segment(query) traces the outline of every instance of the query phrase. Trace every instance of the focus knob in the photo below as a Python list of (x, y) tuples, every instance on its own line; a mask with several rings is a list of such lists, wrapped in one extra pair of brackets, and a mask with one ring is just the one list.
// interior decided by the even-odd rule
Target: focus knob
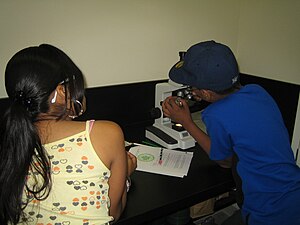
[(162, 116), (162, 112), (161, 112), (160, 108), (156, 107), (157, 108), (152, 108), (150, 111), (150, 115), (151, 119), (157, 119), (161, 117)]

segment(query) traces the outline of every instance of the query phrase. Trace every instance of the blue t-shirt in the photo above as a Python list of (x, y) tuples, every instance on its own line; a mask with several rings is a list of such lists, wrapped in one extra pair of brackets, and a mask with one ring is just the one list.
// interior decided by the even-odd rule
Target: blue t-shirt
[(245, 217), (249, 218), (249, 224), (300, 224), (300, 168), (296, 165), (290, 144), (288, 132), (285, 126), (280, 112), (275, 102), (269, 94), (259, 85), (252, 84), (245, 86), (238, 91), (208, 106), (201, 114), (211, 140), (210, 158), (213, 160), (222, 160), (232, 156), (235, 152), (239, 159), (237, 166), (237, 171), (242, 181), (242, 189), (244, 196), (244, 200), (242, 210)]

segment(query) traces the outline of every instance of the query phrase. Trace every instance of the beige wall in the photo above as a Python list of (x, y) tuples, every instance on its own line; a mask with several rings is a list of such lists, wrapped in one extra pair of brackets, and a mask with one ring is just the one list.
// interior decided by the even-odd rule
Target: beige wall
[[(7, 97), (4, 85), (4, 70), (7, 62), (15, 52), (25, 47), (42, 43), (49, 43), (63, 49), (77, 64), (85, 74), (88, 87), (92, 87), (161, 79), (167, 79), (169, 68), (178, 60), (178, 51), (185, 50), (194, 43), (212, 39), (229, 45), (236, 55), (239, 63), (241, 72), (296, 84), (300, 84), (300, 0), (164, 0), (55, 0), (51, 1), (41, 0), (0, 0), (0, 98)], [(298, 109), (293, 142), (294, 151), (299, 142), (300, 126), (300, 113)]]
[(0, 98), (6, 96), (3, 79), (5, 66), (10, 57), (17, 51), (25, 47), (42, 43), (51, 43), (61, 48), (71, 56), (85, 74), (88, 87), (92, 87), (152, 80), (167, 78), (168, 71), (178, 58), (178, 51), (185, 50), (191, 45), (200, 41), (213, 39), (226, 44), (230, 46), (237, 56), (241, 72), (283, 81), (300, 84), (300, 30), (299, 26), (300, 16), (300, 0), (294, 0), (191, 0), (113, 0), (109, 1), (101, 0), (60, 0), (51, 1), (29, 0), (25, 1), (17, 0), (0, 0), (0, 7)]
[[(239, 29), (237, 57), (241, 71), (248, 74), (258, 75), (264, 77), (272, 79), (279, 80), (300, 85), (300, 0), (240, 0), (240, 7)], [(297, 113), (292, 142), (292, 148), (295, 154), (300, 142), (300, 94)], [(300, 153), (298, 153), (298, 165), (300, 165)]]
[(239, 24), (238, 51), (237, 55), (241, 71), (248, 74), (258, 75), (264, 77), (293, 83), (300, 84), (300, 0), (241, 0), (241, 6)]
[(1, 71), (0, 82), (0, 98), (6, 95), (3, 81), (4, 67), (11, 56), (20, 49), (30, 45), (37, 45), (45, 42), (53, 44), (61, 48), (70, 55), (85, 74), (88, 87), (162, 79), (166, 79), (169, 69), (178, 59), (178, 51), (185, 50), (191, 45), (200, 41), (214, 39), (229, 45), (235, 52), (237, 47), (239, 8), (240, 10), (240, 0), (228, 0), (224, 1), (212, 0), (112, 0), (90, 0), (86, 1), (78, 0), (56, 0), (52, 1), (30, 0), (23, 1), (9, 0), (0, 0), (0, 27), (1, 31), (0, 40), (0, 67)]

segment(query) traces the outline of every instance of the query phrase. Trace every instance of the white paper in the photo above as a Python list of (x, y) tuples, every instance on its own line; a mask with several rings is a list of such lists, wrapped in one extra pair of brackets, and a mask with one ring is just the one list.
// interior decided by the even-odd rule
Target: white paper
[[(139, 145), (137, 146), (131, 147), (129, 151), (137, 157), (137, 170), (140, 171), (148, 172), (166, 175), (179, 177), (183, 177), (187, 175), (193, 155), (193, 152), (189, 152), (167, 149), (158, 147), (154, 147), (143, 145)], [(162, 160), (161, 164), (159, 163), (161, 150), (162, 148)]]

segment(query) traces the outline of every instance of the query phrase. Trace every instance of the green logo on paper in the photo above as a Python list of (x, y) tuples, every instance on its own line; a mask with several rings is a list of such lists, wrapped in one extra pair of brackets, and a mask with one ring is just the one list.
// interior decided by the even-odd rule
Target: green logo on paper
[(146, 153), (143, 153), (138, 155), (138, 160), (146, 162), (150, 162), (154, 160), (154, 156), (150, 154)]

